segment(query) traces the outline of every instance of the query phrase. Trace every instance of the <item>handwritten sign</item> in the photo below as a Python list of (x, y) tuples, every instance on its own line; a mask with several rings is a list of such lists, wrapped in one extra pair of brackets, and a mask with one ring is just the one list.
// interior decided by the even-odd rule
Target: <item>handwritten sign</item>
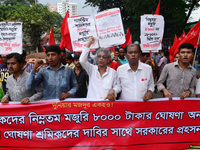
[[(92, 16), (78, 16), (80, 17), (68, 18), (68, 22), (70, 34), (70, 36), (72, 43), (73, 51), (79, 51), (83, 50), (83, 47), (85, 47), (87, 43), (90, 36), (92, 36), (96, 39), (97, 39), (97, 35), (95, 27), (94, 18), (93, 20)], [(98, 42), (96, 42), (90, 47), (93, 48), (98, 48)]]
[(7, 54), (16, 52), (21, 54), (22, 52), (22, 24), (21, 22), (13, 21), (9, 21), (7, 22), (0, 22), (0, 54), (7, 55)]
[(141, 37), (140, 35), (141, 41), (141, 48), (143, 52), (148, 52), (152, 51), (153, 52), (157, 52), (162, 49), (161, 45), (163, 37), (164, 29), (164, 20), (163, 16), (159, 15), (144, 15), (142, 16), (141, 17), (141, 29), (140, 27), (141, 33)]
[(99, 41), (100, 47), (109, 47), (113, 45), (120, 45), (124, 43), (125, 41), (125, 37), (122, 20), (121, 18), (120, 9), (118, 8), (112, 8), (114, 9), (109, 9), (105, 11), (101, 12), (96, 15), (95, 15), (97, 30), (99, 38)]

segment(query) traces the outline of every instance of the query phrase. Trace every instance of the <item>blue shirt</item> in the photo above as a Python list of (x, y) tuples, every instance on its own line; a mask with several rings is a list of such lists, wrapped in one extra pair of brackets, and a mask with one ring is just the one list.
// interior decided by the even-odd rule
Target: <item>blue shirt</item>
[[(118, 59), (121, 63), (123, 65), (127, 63), (128, 63), (128, 61), (126, 57), (124, 55), (124, 59), (122, 61), (118, 56)], [(117, 62), (115, 61), (113, 60), (113, 62)]]
[(37, 73), (33, 70), (32, 69), (26, 81), (26, 86), (27, 90), (29, 90), (36, 87), (42, 82), (43, 82), (43, 99), (58, 99), (63, 92), (67, 92), (71, 94), (72, 97), (76, 92), (78, 88), (78, 85), (74, 74), (71, 68), (63, 65), (62, 63), (60, 67), (56, 70), (52, 69), (51, 66), (46, 67), (42, 68), (41, 69), (37, 74), (36, 76), (35, 73)]

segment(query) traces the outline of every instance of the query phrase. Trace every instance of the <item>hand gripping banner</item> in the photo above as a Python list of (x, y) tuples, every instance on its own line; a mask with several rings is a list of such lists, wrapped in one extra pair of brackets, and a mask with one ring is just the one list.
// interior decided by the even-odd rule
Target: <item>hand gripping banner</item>
[(171, 102), (167, 101), (132, 102), (122, 101), (113, 102), (103, 101), (79, 101), (45, 102), (31, 103), (26, 105), (18, 104), (0, 104), (0, 149), (18, 149), (22, 150), (27, 149), (68, 149), (72, 150), (87, 149), (96, 150), (117, 149), (152, 150), (187, 149), (200, 147), (200, 100), (194, 99), (196, 100), (175, 100)]

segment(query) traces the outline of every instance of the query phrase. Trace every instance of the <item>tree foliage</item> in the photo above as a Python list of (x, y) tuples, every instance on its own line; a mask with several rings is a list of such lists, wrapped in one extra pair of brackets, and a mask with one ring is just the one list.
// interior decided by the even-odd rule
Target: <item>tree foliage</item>
[[(23, 23), (23, 32), (26, 38), (22, 40), (26, 41), (30, 41), (33, 46), (35, 47), (39, 47), (40, 43), (40, 37), (46, 32), (50, 32), (50, 27), (52, 26), (55, 31), (54, 32), (55, 39), (60, 40), (61, 40), (61, 36), (60, 29), (63, 18), (62, 17), (59, 13), (55, 12), (49, 12), (48, 7), (41, 4), (35, 4), (35, 0), (3, 0), (2, 2), (1, 0), (0, 11), (0, 21), (7, 20), (15, 20), (19, 21)], [(1, 13), (2, 10), (4, 10), (4, 13)]]
[[(117, 7), (120, 8), (124, 27), (126, 30), (129, 26), (131, 32), (133, 35), (133, 40), (139, 40), (140, 32), (140, 16), (144, 14), (154, 14), (159, 1), (160, 0), (151, 0), (153, 1), (145, 0), (93, 0), (86, 0), (85, 4), (94, 7), (98, 7), (98, 11), (102, 11), (108, 9)], [(191, 10), (191, 2), (195, 1), (195, 5), (193, 5), (197, 8), (198, 7), (198, 3), (200, 0), (165, 0), (161, 0), (160, 11), (160, 15), (163, 15), (165, 20), (165, 29), (164, 38), (174, 38), (174, 34), (180, 35), (184, 29), (186, 24), (187, 15), (186, 13), (190, 8)]]

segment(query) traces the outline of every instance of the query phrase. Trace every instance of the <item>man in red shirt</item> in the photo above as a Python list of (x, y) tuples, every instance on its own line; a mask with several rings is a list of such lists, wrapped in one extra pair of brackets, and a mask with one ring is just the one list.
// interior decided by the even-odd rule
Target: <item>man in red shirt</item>
[(120, 65), (116, 62), (112, 62), (114, 61), (110, 60), (107, 65), (109, 67), (115, 70), (117, 70), (117, 69), (119, 66)]

